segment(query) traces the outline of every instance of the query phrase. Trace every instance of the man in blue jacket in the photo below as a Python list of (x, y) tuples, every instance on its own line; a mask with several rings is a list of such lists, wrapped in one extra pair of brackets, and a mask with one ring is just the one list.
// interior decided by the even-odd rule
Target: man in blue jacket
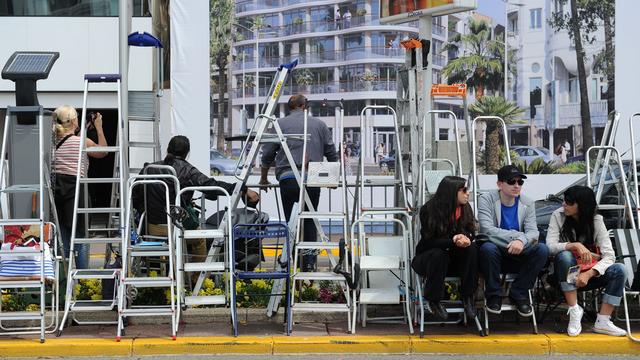
[(478, 260), (480, 270), (485, 280), (485, 297), (487, 301), (487, 311), (496, 314), (501, 313), (502, 292), (500, 278), (502, 273), (515, 273), (517, 277), (511, 286), (509, 297), (521, 316), (532, 316), (533, 310), (528, 295), (528, 291), (533, 288), (538, 274), (545, 265), (548, 257), (548, 249), (545, 244), (537, 242), (539, 234), (537, 227), (534, 201), (520, 194), (526, 178), (515, 165), (506, 165), (499, 170), (497, 184), (498, 190), (482, 194), (478, 201), (478, 219), (480, 227), (480, 239), (485, 238), (484, 243), (480, 246)]

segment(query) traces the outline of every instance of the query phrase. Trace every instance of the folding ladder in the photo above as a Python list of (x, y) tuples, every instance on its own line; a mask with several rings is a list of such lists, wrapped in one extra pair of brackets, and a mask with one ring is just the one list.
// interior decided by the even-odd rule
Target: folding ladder
[[(7, 263), (28, 257), (33, 259), (32, 273), (0, 280), (0, 292), (13, 289), (17, 292), (31, 294), (38, 298), (38, 309), (27, 311), (4, 311), (0, 303), (0, 327), (2, 335), (38, 334), (41, 342), (45, 342), (45, 333), (54, 332), (58, 325), (58, 267), (56, 226), (49, 221), (49, 207), (54, 206), (50, 178), (50, 167), (52, 142), (50, 117), (45, 119), (42, 106), (7, 107), (0, 160), (0, 198), (3, 202), (0, 206), (0, 226), (4, 237), (0, 243), (4, 243), (0, 251), (0, 258)], [(35, 242), (34, 246), (14, 247), (8, 241), (10, 226), (21, 226), (37, 227), (38, 235), (30, 240)], [(38, 321), (40, 326), (8, 326), (4, 323), (14, 324), (14, 321), (24, 322), (29, 320)], [(47, 323), (46, 308), (46, 296), (51, 295), (50, 321)], [(36, 119), (33, 124), (20, 122), (17, 116)], [(53, 278), (51, 290), (47, 290), (47, 279)], [(36, 135), (38, 144), (35, 152), (33, 140)], [(53, 245), (53, 259), (50, 252)], [(5, 153), (10, 157), (5, 160)], [(26, 265), (20, 270), (26, 270)]]
[[(292, 312), (343, 312), (347, 314), (348, 325), (350, 329), (350, 317), (351, 305), (349, 281), (347, 277), (357, 275), (352, 271), (350, 275), (348, 265), (353, 263), (351, 244), (349, 240), (348, 222), (347, 182), (345, 172), (343, 137), (343, 124), (341, 115), (341, 121), (336, 126), (339, 130), (338, 135), (339, 141), (339, 162), (311, 162), (307, 163), (303, 159), (300, 176), (301, 182), (298, 205), (303, 203), (308, 195), (307, 189), (312, 188), (322, 189), (341, 188), (341, 209), (324, 212), (320, 212), (309, 206), (307, 211), (304, 206), (298, 206), (298, 214), (296, 218), (296, 228), (293, 261), (293, 291), (291, 291)], [(295, 301), (296, 283), (305, 281), (327, 281), (338, 284), (342, 289), (345, 299), (345, 303), (324, 303)], [(298, 271), (300, 253), (317, 254), (323, 251), (326, 253), (330, 261), (331, 268), (326, 271), (302, 271)], [(343, 237), (337, 241), (325, 235), (320, 224), (320, 220), (328, 220), (330, 224), (334, 221), (342, 224), (342, 231)], [(312, 224), (317, 228), (320, 241), (303, 241), (303, 226), (309, 226), (309, 220), (313, 220)], [(303, 140), (303, 154), (307, 154), (308, 128), (308, 108), (304, 110)], [(342, 263), (336, 261), (331, 251), (338, 250), (343, 253)], [(341, 114), (344, 110), (340, 108)]]
[(629, 119), (630, 138), (631, 146), (631, 152), (630, 177), (631, 193), (633, 196), (634, 204), (636, 212), (637, 227), (640, 228), (640, 195), (638, 181), (637, 164), (636, 166), (637, 158), (636, 149), (635, 145), (636, 139), (635, 139), (633, 123), (635, 118), (640, 118), (640, 113), (634, 113)]
[[(74, 251), (75, 245), (105, 244), (110, 246), (115, 244), (119, 245), (122, 241), (121, 231), (113, 237), (91, 237), (89, 232), (80, 237), (76, 230), (80, 216), (87, 214), (106, 214), (112, 219), (116, 214), (120, 223), (125, 217), (125, 205), (123, 201), (104, 208), (96, 208), (82, 207), (79, 200), (83, 185), (100, 183), (116, 185), (119, 194), (124, 194), (125, 179), (127, 175), (123, 147), (126, 142), (124, 130), (126, 127), (120, 111), (121, 107), (120, 99), (121, 85), (119, 74), (85, 74), (84, 79), (83, 108), (80, 120), (80, 145), (78, 157), (74, 205), (74, 215), (71, 233), (70, 251)], [(86, 127), (86, 119), (89, 84), (115, 83), (117, 90), (118, 112), (117, 119), (118, 138), (116, 146), (103, 146), (86, 147), (87, 132)], [(76, 282), (89, 279), (110, 280), (117, 284), (121, 269), (112, 268), (102, 269), (77, 269), (74, 256), (70, 256), (68, 264), (67, 284), (65, 296), (65, 309), (63, 319), (59, 328), (58, 337), (62, 332), (69, 314), (73, 314), (73, 321), (79, 324), (115, 324), (115, 321), (81, 321), (75, 317), (76, 313), (93, 313), (101, 311), (112, 311), (116, 305), (117, 296), (115, 286), (113, 299), (105, 300), (77, 300), (74, 288)], [(81, 176), (83, 158), (90, 153), (106, 153), (116, 153), (117, 161), (116, 174), (111, 178), (87, 178)], [(120, 229), (122, 224), (117, 224)]]
[[(154, 174), (152, 175), (138, 175), (130, 177), (128, 181), (128, 196), (126, 204), (126, 213), (124, 230), (125, 234), (121, 245), (122, 257), (122, 272), (119, 280), (118, 303), (118, 323), (116, 341), (120, 341), (124, 331), (124, 319), (130, 317), (146, 317), (169, 316), (171, 320), (171, 330), (172, 340), (176, 339), (177, 325), (177, 307), (176, 280), (174, 230), (171, 214), (169, 183), (173, 184), (175, 193), (178, 192), (179, 185), (178, 180), (175, 176), (167, 174)], [(153, 185), (163, 186), (165, 194), (165, 208), (167, 228), (166, 242), (138, 243), (132, 243), (132, 199), (133, 189), (137, 186)], [(157, 306), (153, 305), (133, 305), (129, 298), (128, 294), (137, 292), (138, 288), (167, 288), (169, 292), (169, 304)], [(167, 274), (159, 274), (155, 277), (143, 276), (139, 273), (134, 272), (131, 265), (134, 259), (142, 257), (166, 257), (168, 264)]]
[[(177, 310), (177, 316), (176, 327), (179, 322), (181, 310), (187, 307), (210, 305), (235, 305), (234, 299), (229, 302), (231, 289), (235, 288), (235, 282), (232, 277), (235, 261), (234, 253), (230, 245), (232, 231), (230, 219), (224, 219), (217, 228), (202, 222), (199, 229), (188, 230), (177, 227), (175, 236), (177, 265), (177, 290), (179, 306)], [(187, 240), (198, 239), (212, 240), (211, 249), (223, 250), (208, 254), (204, 261), (197, 262), (189, 259), (186, 250)], [(181, 204), (181, 195), (187, 192), (207, 192), (214, 191), (219, 192), (218, 199), (218, 204), (224, 203), (219, 197), (225, 197), (224, 206), (230, 212), (231, 206), (231, 197), (225, 189), (215, 186), (195, 186), (180, 189), (176, 194), (175, 203), (178, 208), (187, 204)], [(226, 280), (224, 284), (224, 293), (220, 295), (200, 295), (200, 289), (204, 279), (210, 275), (217, 275)], [(185, 274), (198, 274), (198, 279), (195, 288), (191, 294), (187, 295), (185, 287)], [(202, 219), (206, 219), (206, 207), (202, 206)], [(235, 324), (235, 312), (231, 310), (231, 321)]]
[[(354, 261), (354, 268), (359, 265), (361, 282), (359, 289), (353, 289), (353, 319), (350, 332), (355, 333), (358, 304), (361, 308), (362, 325), (366, 327), (366, 321), (384, 321), (399, 319), (408, 323), (410, 333), (413, 333), (413, 325), (411, 317), (411, 299), (410, 248), (412, 242), (412, 220), (407, 191), (407, 184), (404, 171), (402, 149), (399, 136), (400, 130), (396, 113), (390, 106), (372, 105), (362, 108), (360, 125), (361, 129), (368, 129), (364, 114), (370, 109), (383, 109), (389, 111), (392, 115), (395, 133), (396, 162), (395, 166), (396, 174), (395, 179), (376, 179), (365, 175), (364, 155), (361, 151), (355, 201), (359, 218), (352, 223), (358, 225), (357, 237), (352, 233), (352, 248), (360, 250)], [(387, 186), (394, 186), (396, 206), (389, 207), (384, 204), (375, 203), (372, 192), (370, 207), (365, 206), (364, 194), (366, 186), (383, 186), (386, 199)], [(367, 318), (367, 305), (380, 304), (399, 304), (404, 302), (403, 316), (390, 318)], [(366, 233), (365, 224), (375, 225), (376, 222), (383, 225), (385, 235)], [(386, 234), (386, 224), (394, 224), (396, 234), (390, 236)], [(363, 136), (362, 149), (367, 149), (367, 139)], [(356, 228), (352, 224), (352, 232)]]

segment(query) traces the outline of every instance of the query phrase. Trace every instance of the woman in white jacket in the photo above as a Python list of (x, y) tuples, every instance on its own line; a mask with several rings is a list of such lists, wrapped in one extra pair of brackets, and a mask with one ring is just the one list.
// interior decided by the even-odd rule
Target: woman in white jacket
[[(597, 205), (593, 191), (589, 188), (584, 186), (573, 186), (565, 191), (563, 206), (552, 214), (549, 225), (547, 237), (547, 246), (554, 257), (554, 271), (569, 307), (568, 313), (570, 318), (567, 330), (569, 336), (578, 336), (582, 330), (581, 319), (584, 311), (577, 303), (577, 288), (605, 288), (601, 307), (594, 326), (594, 332), (615, 336), (626, 336), (626, 331), (614, 325), (610, 318), (614, 308), (620, 304), (626, 279), (626, 273), (623, 265), (615, 262), (615, 254), (606, 228), (601, 215), (596, 214)], [(571, 267), (580, 266), (573, 276), (568, 277)]]

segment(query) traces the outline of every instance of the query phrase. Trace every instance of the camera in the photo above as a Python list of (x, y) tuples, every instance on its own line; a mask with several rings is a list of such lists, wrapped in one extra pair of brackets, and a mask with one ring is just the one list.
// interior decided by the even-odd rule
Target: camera
[(96, 117), (96, 113), (94, 112), (89, 112), (87, 115), (87, 121), (91, 123), (93, 123), (93, 121), (94, 121)]

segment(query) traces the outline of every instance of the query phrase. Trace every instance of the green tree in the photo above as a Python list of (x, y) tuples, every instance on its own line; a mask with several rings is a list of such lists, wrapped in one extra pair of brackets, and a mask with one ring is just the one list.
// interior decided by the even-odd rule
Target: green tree
[[(524, 109), (519, 108), (515, 103), (506, 101), (504, 97), (500, 96), (484, 96), (477, 99), (476, 102), (469, 107), (469, 112), (473, 117), (482, 116), (497, 116), (503, 119), (507, 125), (513, 123), (523, 114)], [(485, 169), (486, 173), (495, 173), (498, 169), (500, 165), (500, 161), (499, 157), (500, 151), (500, 146), (499, 139), (501, 132), (501, 127), (497, 121), (486, 121), (486, 128), (485, 151), (484, 155), (485, 159)], [(508, 147), (507, 143), (504, 147)]]
[[(218, 108), (217, 131), (216, 148), (221, 151), (224, 150), (225, 124), (224, 119), (227, 118), (229, 122), (228, 128), (231, 129), (231, 116), (225, 110), (225, 94), (227, 91), (227, 67), (229, 63), (231, 45), (233, 33), (233, 28), (235, 24), (234, 9), (234, 0), (210, 0), (210, 56), (211, 68), (217, 67), (218, 75), (218, 80), (212, 90), (218, 91)], [(214, 83), (213, 77), (211, 82)]]
[(442, 75), (446, 77), (449, 84), (458, 83), (466, 83), (469, 88), (473, 88), (477, 99), (481, 98), (486, 90), (497, 90), (503, 86), (504, 60), (504, 44), (491, 38), (492, 30), (489, 24), (484, 21), (472, 19), (469, 22), (469, 34), (456, 34), (443, 48), (443, 52), (451, 50), (464, 51), (463, 55), (449, 62), (442, 70)]

